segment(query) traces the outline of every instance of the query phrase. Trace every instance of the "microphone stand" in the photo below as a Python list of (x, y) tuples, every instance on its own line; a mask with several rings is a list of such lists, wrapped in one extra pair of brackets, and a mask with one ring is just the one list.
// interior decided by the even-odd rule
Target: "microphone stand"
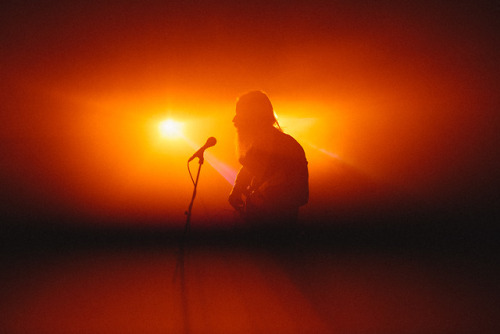
[[(181, 304), (183, 317), (184, 333), (190, 333), (189, 316), (189, 311), (187, 293), (187, 289), (185, 277), (185, 248), (187, 240), (188, 233), (190, 229), (190, 224), (193, 204), (196, 196), (199, 177), (202, 166), (204, 162), (203, 152), (199, 158), (199, 164), (197, 173), (196, 178), (193, 182), (194, 187), (190, 203), (186, 212), (185, 210), (186, 220), (182, 237), (179, 245), (178, 256), (176, 267), (174, 274), (174, 283), (179, 270), (180, 276), (181, 298)], [(188, 162), (188, 168), (189, 166), (189, 160)]]
[(196, 178), (194, 182), (194, 187), (191, 200), (187, 211), (185, 211), (186, 218), (185, 229), (184, 227), (183, 239), (185, 239), (190, 228), (190, 223), (191, 219), (192, 209), (196, 195), (197, 191), (198, 182), (201, 169), (202, 166), (204, 162), (204, 158), (202, 154), (199, 158), (199, 164), (197, 173)]

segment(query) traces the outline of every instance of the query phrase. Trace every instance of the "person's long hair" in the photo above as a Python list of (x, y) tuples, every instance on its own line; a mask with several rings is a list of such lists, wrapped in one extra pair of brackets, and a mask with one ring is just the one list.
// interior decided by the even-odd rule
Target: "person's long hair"
[(265, 142), (267, 137), (274, 131), (282, 131), (275, 114), (271, 103), (267, 95), (261, 91), (251, 91), (238, 98), (236, 105), (236, 112), (241, 121), (237, 129), (237, 154), (240, 159), (244, 157), (248, 151), (256, 142), (261, 141)]

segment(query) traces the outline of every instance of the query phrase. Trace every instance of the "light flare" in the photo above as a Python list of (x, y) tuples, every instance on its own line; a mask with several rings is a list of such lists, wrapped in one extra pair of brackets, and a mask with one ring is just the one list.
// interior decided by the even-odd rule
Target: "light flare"
[(339, 160), (340, 160), (340, 157), (335, 153), (329, 151), (323, 148), (317, 146), (313, 144), (308, 142), (307, 144), (314, 149), (334, 159)]
[(168, 119), (161, 121), (158, 126), (158, 128), (160, 135), (164, 138), (175, 139), (184, 137), (183, 128), (183, 123), (176, 121), (172, 119)]

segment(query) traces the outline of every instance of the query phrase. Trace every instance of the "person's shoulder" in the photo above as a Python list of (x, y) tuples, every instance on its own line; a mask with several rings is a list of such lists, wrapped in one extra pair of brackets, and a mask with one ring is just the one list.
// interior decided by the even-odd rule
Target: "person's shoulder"
[(280, 132), (277, 132), (280, 137), (280, 140), (289, 144), (293, 145), (297, 145), (301, 146), (297, 140), (292, 136), (291, 135), (284, 132), (278, 131)]
[(304, 151), (302, 146), (295, 138), (288, 134), (283, 132), (278, 132), (279, 139), (280, 145), (281, 146), (286, 149), (290, 151), (294, 151), (298, 153), (304, 154)]

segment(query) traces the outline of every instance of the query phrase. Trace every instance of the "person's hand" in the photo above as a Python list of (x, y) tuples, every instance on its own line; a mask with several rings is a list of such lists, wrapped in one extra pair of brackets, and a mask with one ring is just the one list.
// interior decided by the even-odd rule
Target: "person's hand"
[(238, 193), (234, 191), (229, 195), (229, 197), (228, 199), (231, 206), (238, 211), (244, 210), (243, 209), (244, 205), (244, 202), (242, 198), (241, 193)]

